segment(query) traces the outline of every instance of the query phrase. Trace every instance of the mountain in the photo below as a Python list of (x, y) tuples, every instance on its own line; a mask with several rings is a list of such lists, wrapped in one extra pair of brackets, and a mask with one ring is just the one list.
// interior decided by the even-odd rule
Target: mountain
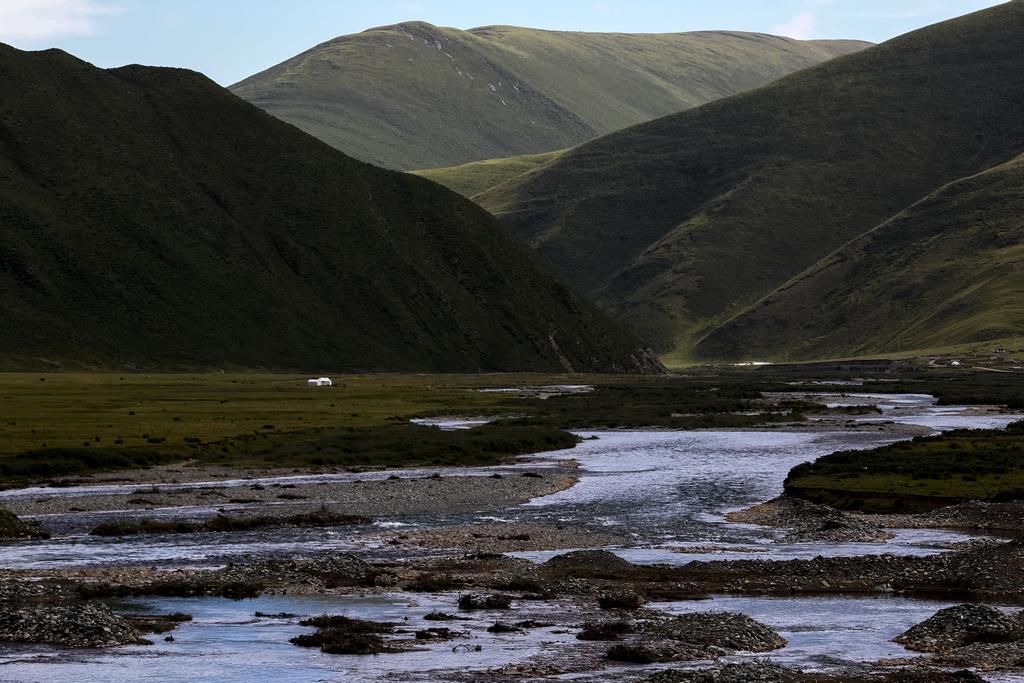
[[(945, 185), (1009, 161), (1024, 152), (1024, 2), (1016, 1), (934, 26), (784, 78), (765, 87), (621, 131), (580, 146), (544, 166), (477, 196), (476, 200), (518, 230), (570, 280), (674, 361), (689, 360), (701, 338), (825, 257)], [(743, 356), (760, 356), (760, 349), (731, 347), (720, 341), (700, 348)]]
[(412, 21), (335, 38), (230, 87), (236, 94), (358, 159), (391, 168), (406, 170), (453, 166), (484, 159), (548, 152), (570, 147), (621, 128), (746, 90), (839, 55), (862, 49), (868, 44), (855, 41), (798, 41), (760, 34), (709, 32), (675, 34), (602, 34), (548, 31), (506, 26), (493, 26), (464, 31)]
[(572, 293), (513, 234), (473, 203), (428, 181), (360, 163), (263, 112), (193, 71), (132, 66), (104, 71), (56, 50), (30, 53), (0, 45), (0, 365), (4, 367), (252, 367), (382, 371), (575, 370), (642, 370), (644, 359), (632, 337)]
[(560, 156), (565, 150), (558, 150), (552, 152), (484, 160), (451, 167), (420, 170), (413, 173), (443, 185), (467, 197), (472, 197), (528, 172), (533, 171)]
[(748, 354), (752, 348), (765, 357), (782, 358), (787, 351), (799, 357), (850, 356), (961, 345), (981, 341), (1021, 336), (1024, 331), (1024, 155), (1005, 164), (949, 184), (840, 249), (706, 337), (697, 348), (702, 355), (732, 357)]

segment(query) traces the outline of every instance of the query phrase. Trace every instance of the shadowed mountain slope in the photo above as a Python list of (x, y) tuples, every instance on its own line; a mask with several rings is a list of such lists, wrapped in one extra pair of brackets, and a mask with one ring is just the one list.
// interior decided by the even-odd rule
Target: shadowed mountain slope
[(1024, 155), (980, 174), (951, 183), (825, 259), (704, 339), (697, 348), (702, 355), (736, 357), (755, 352), (780, 359), (788, 351), (797, 357), (846, 356), (895, 352), (903, 349), (944, 347), (1024, 335)]
[(549, 31), (505, 26), (485, 27), (464, 31), (414, 21), (335, 38), (232, 86), (233, 92), (358, 159), (403, 170), (453, 166), (484, 159), (547, 152), (570, 147), (606, 133), (746, 90), (839, 55), (862, 49), (868, 44), (857, 41), (799, 41), (761, 34), (714, 32), (671, 34), (603, 34)]
[(512, 233), (468, 200), (425, 180), (364, 165), (263, 112), (193, 71), (130, 66), (105, 72), (57, 50), (29, 53), (0, 45), (0, 366), (5, 368), (85, 365), (103, 367), (254, 367), (392, 371), (639, 369), (633, 338), (571, 292)]
[[(1017, 1), (912, 33), (887, 43), (789, 76), (765, 87), (603, 137), (567, 153), (534, 172), (520, 176), (475, 199), (518, 230), (570, 280), (674, 359), (688, 359), (698, 339), (849, 241), (855, 239), (947, 183), (975, 174), (1018, 156), (1024, 149), (1024, 3)], [(746, 356), (750, 349), (730, 349)]]

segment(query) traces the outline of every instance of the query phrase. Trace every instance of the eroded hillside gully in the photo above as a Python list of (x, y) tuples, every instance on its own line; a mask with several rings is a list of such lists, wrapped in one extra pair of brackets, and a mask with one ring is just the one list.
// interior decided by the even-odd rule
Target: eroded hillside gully
[[(799, 536), (790, 530), (731, 521), (727, 514), (778, 496), (790, 468), (836, 450), (869, 448), (935, 430), (1004, 427), (1021, 416), (938, 405), (930, 395), (879, 395), (816, 394), (825, 404), (877, 403), (883, 414), (853, 416), (857, 429), (770, 429), (750, 431), (585, 431), (575, 449), (532, 456), (502, 467), (297, 476), (163, 485), (146, 493), (138, 483), (0, 492), (1, 504), (52, 529), (55, 538), (0, 545), (0, 564), (8, 578), (42, 580), (57, 595), (86, 579), (117, 613), (191, 613), (166, 639), (148, 635), (155, 644), (85, 650), (5, 645), (0, 650), (0, 681), (276, 680), (498, 681), (547, 679), (691, 681), (680, 670), (717, 666), (714, 680), (783, 680), (774, 668), (728, 669), (727, 664), (767, 658), (778, 665), (854, 677), (873, 667), (916, 656), (890, 640), (961, 597), (894, 590), (870, 572), (887, 571), (908, 576), (925, 570), (907, 560), (959, 551), (967, 544), (990, 550), (976, 534), (938, 529), (895, 529), (832, 537)], [(290, 511), (327, 500), (331, 509), (368, 515), (373, 522), (326, 528), (272, 528), (234, 533), (199, 533), (98, 537), (86, 532), (114, 514), (125, 519), (125, 498), (154, 497), (152, 509), (129, 513), (138, 517), (204, 517), (252, 506), (237, 491), (299, 492), (263, 505)], [(299, 620), (324, 613), (394, 624), (383, 640), (387, 652), (371, 656), (345, 656), (293, 645), (288, 640), (314, 631)], [(767, 644), (751, 625), (717, 641), (687, 645), (671, 615), (743, 613), (780, 634), (787, 645)], [(177, 597), (155, 597), (139, 586), (197, 581), (203, 575), (261, 583), (258, 598), (178, 597), (184, 591), (161, 590)], [(813, 576), (812, 570), (771, 568), (762, 561), (818, 558), (871, 556), (859, 591), (856, 576)], [(577, 639), (586, 623), (620, 624), (610, 638), (628, 645), (646, 643), (651, 650), (627, 663), (607, 658), (612, 641)], [(511, 610), (495, 603), (477, 610), (460, 596), (512, 595)], [(580, 548), (610, 550), (626, 564), (606, 555), (556, 557)], [(985, 681), (1024, 681), (1012, 671), (981, 673)], [(987, 601), (1012, 613), (1011, 594)], [(742, 560), (718, 571), (698, 561)], [(439, 428), (472, 428), (474, 422), (442, 421)], [(913, 680), (945, 680), (933, 671)], [(323, 559), (338, 553), (353, 553), (356, 558)], [(466, 493), (484, 487), (483, 498)]]

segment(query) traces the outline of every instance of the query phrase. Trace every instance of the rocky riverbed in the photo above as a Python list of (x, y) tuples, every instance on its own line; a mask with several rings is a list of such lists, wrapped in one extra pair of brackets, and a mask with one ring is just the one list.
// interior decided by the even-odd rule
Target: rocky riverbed
[(463, 511), (502, 510), (541, 496), (549, 495), (572, 486), (576, 479), (571, 463), (557, 469), (524, 470), (480, 476), (446, 476), (439, 473), (399, 473), (378, 479), (352, 480), (353, 475), (342, 475), (348, 480), (294, 481), (279, 476), (266, 484), (259, 480), (223, 482), (207, 481), (191, 485), (150, 483), (144, 486), (119, 487), (117, 493), (101, 486), (94, 492), (88, 487), (71, 492), (58, 489), (37, 490), (36, 495), (0, 497), (0, 503), (10, 512), (21, 517), (40, 517), (44, 527), (48, 516), (95, 512), (126, 512), (136, 516), (151, 511), (179, 510), (185, 516), (195, 509), (231, 510), (233, 514), (288, 515), (325, 508), (335, 513), (369, 517), (451, 513)]
[[(932, 558), (876, 558), (874, 566), (866, 567), (863, 558), (835, 558), (831, 561), (693, 563), (680, 567), (634, 565), (604, 550), (563, 553), (540, 565), (499, 554), (484, 553), (402, 562), (367, 562), (354, 555), (338, 555), (318, 560), (245, 563), (213, 570), (96, 569), (4, 574), (0, 579), (4, 618), (0, 620), (0, 641), (47, 643), (73, 647), (103, 647), (144, 641), (144, 634), (129, 614), (119, 614), (96, 602), (131, 595), (227, 596), (236, 599), (260, 594), (326, 596), (409, 595), (413, 604), (449, 598), (450, 607), (417, 617), (430, 623), (406, 627), (399, 611), (388, 620), (400, 626), (378, 644), (397, 657), (408, 650), (447, 642), (454, 648), (494, 647), (495, 637), (508, 644), (554, 638), (552, 645), (519, 662), (475, 673), (448, 672), (443, 680), (470, 681), (518, 680), (567, 674), (584, 676), (603, 671), (599, 680), (635, 681), (632, 667), (648, 663), (710, 662), (741, 653), (773, 653), (788, 643), (772, 626), (718, 607), (707, 595), (758, 593), (762, 590), (809, 591), (816, 595), (840, 594), (855, 586), (867, 586), (888, 571), (889, 585), (874, 587), (883, 594), (912, 587), (953, 593), (963, 588), (964, 574), (947, 571), (958, 564), (979, 578), (973, 588), (999, 589), (1001, 598), (1022, 594), (1024, 584), (1019, 577), (999, 583), (994, 575), (1009, 566), (1021, 566), (1020, 548), (1014, 543)], [(978, 681), (941, 672), (951, 666), (975, 666), (985, 670), (1018, 669), (1022, 662), (1018, 613), (972, 605), (941, 611), (896, 639), (908, 648), (933, 653), (926, 658), (891, 659), (879, 665), (911, 667), (911, 671), (883, 677), (850, 674), (815, 677), (787, 668), (751, 662), (739, 667), (723, 665), (701, 673), (683, 670), (655, 674), (650, 681), (729, 680), (802, 681)], [(665, 613), (661, 606), (697, 600), (698, 611), (682, 614)], [(302, 615), (266, 614), (259, 618), (301, 622)], [(897, 588), (899, 574), (908, 582)], [(744, 673), (764, 678), (736, 678)]]
[(925, 658), (887, 660), (879, 663), (886, 665), (907, 665), (919, 668), (966, 667), (982, 671), (1019, 670), (1024, 667), (1024, 612), (1000, 610), (989, 606), (973, 604), (964, 604), (942, 610), (893, 639), (910, 650), (931, 654)]
[(883, 542), (894, 537), (884, 529), (954, 529), (974, 531), (1024, 532), (1024, 501), (996, 502), (974, 501), (940, 508), (930, 512), (910, 514), (871, 514), (849, 513), (787, 495), (783, 495), (766, 502), (728, 513), (725, 517), (730, 521), (774, 527), (790, 530), (789, 539), (804, 538), (812, 541), (835, 542)]
[(14, 606), (9, 605), (0, 614), (0, 641), (50, 644), (68, 647), (108, 647), (133, 643), (147, 644), (140, 631), (126, 619), (113, 613), (106, 606), (84, 603), (70, 605)]
[[(12, 680), (137, 680), (159, 674), (180, 680), (281, 680), (523, 681), (568, 676), (584, 681), (792, 681), (797, 682), (982, 680), (944, 670), (951, 666), (1010, 667), (1016, 641), (966, 643), (916, 656), (889, 640), (949, 603), (929, 608), (933, 598), (1012, 603), (1024, 596), (1024, 547), (943, 532), (907, 536), (897, 519), (871, 519), (785, 500), (726, 515), (777, 495), (789, 467), (833, 450), (869, 447), (933, 428), (914, 423), (913, 407), (920, 404), (921, 422), (944, 428), (979, 419), (989, 427), (997, 415), (951, 415), (918, 397), (901, 401), (904, 424), (815, 425), (815, 431), (591, 432), (578, 448), (483, 471), (329, 472), (264, 473), (259, 479), (195, 478), (168, 471), (158, 481), (96, 482), (65, 488), (4, 493), (2, 504), (39, 521), (56, 536), (49, 540), (22, 539), (0, 547), (0, 601), (5, 611), (40, 618), (48, 606), (106, 610), (155, 644), (119, 646), (88, 659), (54, 649), (51, 659), (28, 662), (13, 648), (3, 673)], [(288, 516), (317, 510), (371, 517), (376, 523), (351, 527), (172, 534), (108, 539), (83, 535), (93, 524), (110, 519)], [(320, 614), (396, 625), (376, 637), (405, 641), (373, 658), (320, 652), (334, 641), (308, 628), (339, 628), (340, 619), (315, 622)], [(140, 613), (196, 612), (165, 641), (145, 635)], [(901, 624), (872, 645), (862, 631), (888, 619)], [(88, 643), (84, 626), (70, 628), (62, 644)], [(864, 619), (846, 624), (844, 610), (864, 611)], [(305, 634), (314, 648), (296, 647), (289, 642)], [(337, 633), (344, 648), (363, 642)], [(212, 665), (222, 678), (203, 678)], [(778, 666), (756, 658), (779, 658)]]

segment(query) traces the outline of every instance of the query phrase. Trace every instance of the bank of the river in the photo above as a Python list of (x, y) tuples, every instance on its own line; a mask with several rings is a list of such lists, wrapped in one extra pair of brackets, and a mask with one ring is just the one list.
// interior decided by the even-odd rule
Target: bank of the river
[[(0, 505), (19, 516), (40, 518), (45, 527), (49, 515), (69, 515), (77, 513), (124, 512), (135, 518), (158, 513), (161, 517), (207, 515), (220, 511), (236, 515), (267, 515), (282, 516), (323, 509), (339, 514), (389, 517), (503, 509), (566, 489), (575, 483), (576, 477), (571, 464), (557, 469), (522, 469), (475, 476), (442, 475), (439, 470), (428, 474), (419, 472), (390, 474), (377, 479), (353, 480), (355, 475), (341, 475), (342, 481), (330, 481), (330, 475), (309, 474), (316, 481), (304, 481), (301, 476), (265, 479), (202, 480), (202, 485), (163, 485), (152, 483), (136, 486), (119, 486), (116, 493), (102, 487), (94, 494), (86, 487), (65, 494), (59, 489), (42, 490), (31, 496), (17, 495), (0, 496)], [(124, 515), (110, 514), (113, 520)]]
[[(116, 598), (114, 609), (146, 609), (152, 612), (187, 612), (195, 618), (173, 630), (174, 640), (83, 655), (37, 647), (42, 658), (27, 661), (25, 646), (0, 646), (3, 675), (10, 680), (134, 680), (247, 681), (267, 676), (287, 683), (310, 680), (493, 681), (547, 680), (568, 675), (583, 681), (643, 681), (662, 669), (707, 668), (714, 662), (746, 661), (779, 637), (789, 642), (767, 654), (789, 667), (840, 672), (851, 682), (874, 670), (869, 663), (908, 655), (892, 638), (959, 599), (1011, 602), (1024, 593), (1024, 552), (1020, 544), (963, 543), (964, 533), (892, 531), (894, 538), (787, 538), (787, 531), (726, 518), (727, 513), (779, 495), (784, 475), (795, 465), (841, 449), (867, 449), (908, 436), (902, 429), (946, 429), (971, 425), (998, 427), (1012, 416), (959, 413), (919, 396), (886, 398), (900, 408), (831, 423), (833, 428), (670, 432), (649, 430), (584, 432), (578, 446), (465, 477), (456, 469), (427, 470), (334, 475), (345, 481), (313, 481), (325, 475), (301, 471), (293, 480), (162, 484), (189, 489), (190, 505), (176, 507), (169, 489), (167, 514), (215, 514), (218, 507), (249, 506), (254, 510), (320, 505), (316, 487), (343, 486), (330, 495), (380, 506), (377, 526), (354, 529), (275, 529), (229, 534), (211, 533), (107, 539), (73, 534), (0, 546), (0, 599), (7, 604), (44, 599)], [(402, 651), (370, 658), (330, 655), (291, 645), (289, 639), (313, 632), (299, 623), (306, 616), (326, 613), (397, 624)], [(52, 497), (95, 497), (98, 509), (150, 487), (110, 482), (102, 492), (79, 489), (9, 492), (3, 499), (31, 506)], [(703, 643), (686, 625), (666, 618), (699, 612), (715, 613), (699, 624), (718, 640)], [(419, 503), (389, 508), (387, 494), (406, 486)], [(107, 516), (100, 509), (78, 513), (68, 507), (52, 519), (91, 520)], [(258, 502), (210, 502), (217, 490), (227, 496), (260, 494)], [(592, 544), (606, 551), (565, 555), (565, 548)], [(930, 670), (906, 680), (937, 681), (943, 676)], [(165, 514), (120, 507), (112, 515)], [(545, 493), (528, 496), (519, 486), (546, 486)], [(277, 497), (288, 492), (315, 495), (306, 501)], [(743, 548), (756, 549), (753, 559), (735, 559)], [(258, 594), (250, 603), (224, 599)], [(760, 624), (730, 616), (745, 613)], [(366, 514), (367, 508), (337, 510)], [(467, 507), (453, 509), (463, 495)]]
[(902, 514), (870, 514), (846, 512), (791, 496), (784, 495), (772, 500), (726, 514), (729, 521), (800, 531), (826, 527), (833, 532), (833, 540), (841, 541), (844, 531), (855, 535), (858, 529), (870, 528), (879, 529), (941, 529), (1018, 534), (1024, 533), (1024, 501), (995, 502), (975, 501), (939, 508), (930, 512)]

